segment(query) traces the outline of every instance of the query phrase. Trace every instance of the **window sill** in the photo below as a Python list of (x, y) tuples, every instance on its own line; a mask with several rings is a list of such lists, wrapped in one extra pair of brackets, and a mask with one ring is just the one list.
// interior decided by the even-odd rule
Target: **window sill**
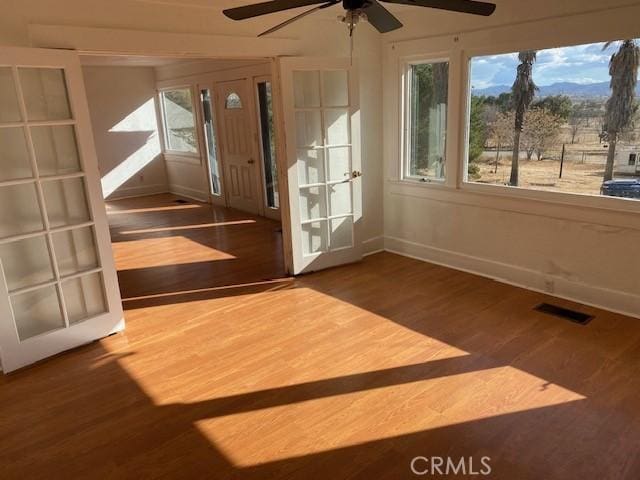
[(163, 154), (166, 160), (175, 162), (184, 163), (194, 164), (201, 165), (201, 160), (199, 153), (191, 153), (171, 151), (164, 151)]
[(462, 191), (486, 195), (516, 199), (531, 200), (559, 205), (583, 208), (589, 208), (627, 213), (640, 213), (640, 200), (636, 200), (624, 198), (598, 195), (579, 194), (529, 189), (504, 185), (487, 184), (468, 182), (462, 182), (460, 189)]
[(389, 183), (397, 185), (405, 185), (414, 187), (427, 188), (444, 189), (451, 190), (452, 188), (446, 184), (445, 180), (436, 180), (434, 179), (423, 181), (417, 178), (403, 178), (399, 179), (395, 178), (387, 179)]

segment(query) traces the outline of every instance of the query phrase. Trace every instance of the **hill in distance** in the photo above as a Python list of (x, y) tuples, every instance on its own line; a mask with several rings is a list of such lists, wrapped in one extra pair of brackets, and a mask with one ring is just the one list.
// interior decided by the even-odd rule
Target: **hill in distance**
[[(571, 98), (580, 99), (598, 98), (599, 99), (608, 97), (610, 94), (609, 82), (603, 82), (587, 84), (583, 84), (568, 82), (562, 82), (544, 86), (540, 86), (536, 96), (543, 97), (559, 95), (565, 95)], [(473, 94), (479, 96), (497, 96), (503, 93), (511, 91), (511, 85), (498, 85), (480, 89), (472, 89)], [(636, 88), (636, 94), (640, 96), (640, 84)]]

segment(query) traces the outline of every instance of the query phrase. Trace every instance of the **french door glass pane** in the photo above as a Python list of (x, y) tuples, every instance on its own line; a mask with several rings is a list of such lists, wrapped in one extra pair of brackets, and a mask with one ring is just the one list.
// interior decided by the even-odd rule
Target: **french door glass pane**
[(346, 183), (341, 183), (330, 185), (328, 186), (329, 192), (330, 214), (332, 216), (341, 215), (351, 213), (351, 182)]
[(27, 183), (14, 185), (0, 186), (0, 238), (15, 235), (43, 230), (44, 227), (37, 198), (36, 188), (34, 183)]
[(324, 153), (323, 149), (300, 149), (298, 152), (297, 166), (298, 164), (298, 176), (300, 185), (302, 185), (325, 182), (324, 167)]
[(326, 220), (316, 222), (308, 223), (301, 226), (303, 254), (308, 255), (322, 252), (327, 250), (327, 224)]
[(43, 235), (3, 244), (0, 244), (0, 258), (7, 283), (9, 291), (31, 286), (41, 283), (54, 280), (54, 274), (46, 241), (46, 237)]
[(16, 122), (21, 121), (21, 117), (17, 95), (12, 70), (10, 67), (0, 67), (0, 123)]
[(330, 241), (331, 249), (334, 250), (340, 248), (351, 247), (353, 243), (353, 220), (351, 216), (346, 217), (330, 219), (331, 224)]
[(64, 276), (91, 269), (98, 267), (99, 265), (94, 237), (93, 227), (84, 227), (55, 233), (52, 235), (55, 254), (57, 261), (60, 275)]
[(74, 173), (80, 171), (80, 164), (74, 129), (73, 125), (64, 125), (62, 126), (48, 126), (32, 127), (31, 132), (39, 174), (40, 176), (59, 175), (69, 173)]
[(309, 187), (309, 188), (300, 188), (300, 215), (302, 221), (326, 217), (326, 210), (325, 187)]
[(349, 113), (347, 109), (335, 109), (331, 110), (325, 110), (324, 114), (326, 133), (326, 145), (345, 145), (349, 144)]
[(91, 220), (87, 200), (83, 179), (78, 177), (60, 180), (46, 181), (42, 183), (45, 202), (48, 217), (51, 227), (57, 227), (82, 223)]
[(319, 71), (296, 71), (294, 74), (294, 103), (296, 108), (320, 107), (320, 86)]
[(39, 334), (65, 327), (65, 325), (58, 298), (56, 286), (52, 285), (43, 288), (12, 296), (11, 301), (16, 325), (19, 337), (22, 341)]
[(30, 178), (33, 176), (24, 129), (20, 127), (18, 128), (0, 128), (0, 181)]
[(324, 71), (322, 74), (323, 90), (323, 106), (333, 107), (338, 106), (346, 106), (349, 104), (348, 87), (348, 73), (344, 70), (338, 70), (334, 71)]
[(350, 158), (350, 147), (334, 147), (326, 149), (326, 153), (328, 158), (327, 164), (328, 172), (328, 181), (339, 181), (348, 179), (351, 171)]
[(71, 119), (71, 112), (67, 92), (64, 70), (51, 68), (19, 68), (19, 76), (27, 111), (28, 121), (59, 120)]
[(104, 294), (103, 281), (101, 272), (91, 274), (65, 281), (62, 284), (63, 293), (69, 321), (70, 324), (75, 324), (83, 321), (105, 312), (107, 309)]
[(321, 115), (319, 111), (300, 111), (296, 113), (296, 129), (297, 145), (299, 148), (323, 146), (323, 140), (321, 122)]

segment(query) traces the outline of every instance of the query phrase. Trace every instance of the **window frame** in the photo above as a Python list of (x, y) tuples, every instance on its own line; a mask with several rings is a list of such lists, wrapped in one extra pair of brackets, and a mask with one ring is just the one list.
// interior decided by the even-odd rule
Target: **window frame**
[[(543, 50), (578, 46), (611, 41), (625, 37), (624, 33), (610, 35), (586, 33), (582, 32), (580, 35), (576, 34), (566, 39), (535, 39), (506, 42), (498, 42), (484, 46), (461, 48), (460, 53), (461, 82), (458, 88), (462, 94), (461, 127), (462, 128), (459, 148), (460, 156), (456, 160), (460, 170), (458, 181), (458, 190), (472, 194), (489, 195), (517, 199), (538, 201), (573, 207), (582, 207), (623, 212), (640, 213), (640, 200), (635, 199), (591, 194), (539, 190), (517, 186), (469, 182), (468, 177), (468, 144), (470, 131), (471, 95), (471, 62), (474, 57), (509, 54), (525, 50)], [(531, 22), (530, 26), (535, 29), (536, 22)], [(637, 32), (633, 35), (634, 39), (639, 36)]]
[[(200, 154), (201, 148), (200, 141), (199, 124), (197, 112), (197, 107), (195, 103), (195, 95), (199, 95), (199, 93), (194, 93), (194, 85), (190, 84), (182, 84), (164, 87), (158, 89), (158, 101), (160, 109), (160, 124), (162, 131), (162, 141), (163, 153), (173, 156), (180, 157), (184, 157), (187, 159), (198, 159), (198, 164), (202, 155)], [(164, 100), (165, 91), (188, 90), (191, 92), (191, 99), (194, 128), (196, 139), (195, 152), (188, 152), (171, 149), (168, 134), (169, 129), (166, 122), (166, 116)]]
[[(449, 132), (451, 127), (450, 115), (451, 95), (451, 55), (445, 55), (441, 52), (436, 54), (414, 55), (402, 57), (400, 61), (400, 79), (401, 85), (399, 142), (400, 150), (399, 181), (422, 185), (444, 186), (451, 171), (450, 166)], [(437, 178), (410, 174), (411, 136), (411, 130), (412, 124), (411, 119), (412, 71), (412, 67), (416, 65), (447, 63), (449, 67), (448, 81), (446, 123), (444, 132), (445, 136), (444, 178)]]

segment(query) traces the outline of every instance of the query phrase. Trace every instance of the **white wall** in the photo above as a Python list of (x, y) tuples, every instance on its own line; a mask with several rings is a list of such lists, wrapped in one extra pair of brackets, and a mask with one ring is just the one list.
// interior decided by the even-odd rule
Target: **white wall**
[(83, 72), (103, 190), (104, 197), (112, 199), (121, 197), (159, 193), (168, 191), (167, 175), (161, 151), (155, 104), (156, 89), (154, 69), (149, 67), (85, 66)]
[[(408, 27), (385, 39), (384, 90), (386, 95), (384, 108), (385, 180), (384, 220), (385, 246), (389, 250), (447, 265), (587, 303), (640, 316), (640, 258), (628, 250), (640, 242), (640, 204), (608, 199), (565, 198), (561, 195), (530, 195), (520, 191), (507, 193), (490, 188), (473, 188), (460, 184), (466, 122), (466, 56), (479, 49), (499, 49), (513, 51), (638, 36), (637, 20), (640, 16), (640, 7), (614, 8), (619, 2), (574, 1), (562, 2), (514, 0), (510, 2), (499, 2), (497, 17), (489, 19), (453, 15), (439, 12), (433, 15), (419, 14), (407, 21)], [(450, 88), (453, 92), (450, 108), (448, 146), (448, 180), (445, 186), (409, 184), (399, 180), (399, 64), (401, 55), (438, 52), (450, 55), (452, 68)], [(573, 12), (597, 10), (604, 10), (582, 15)]]

